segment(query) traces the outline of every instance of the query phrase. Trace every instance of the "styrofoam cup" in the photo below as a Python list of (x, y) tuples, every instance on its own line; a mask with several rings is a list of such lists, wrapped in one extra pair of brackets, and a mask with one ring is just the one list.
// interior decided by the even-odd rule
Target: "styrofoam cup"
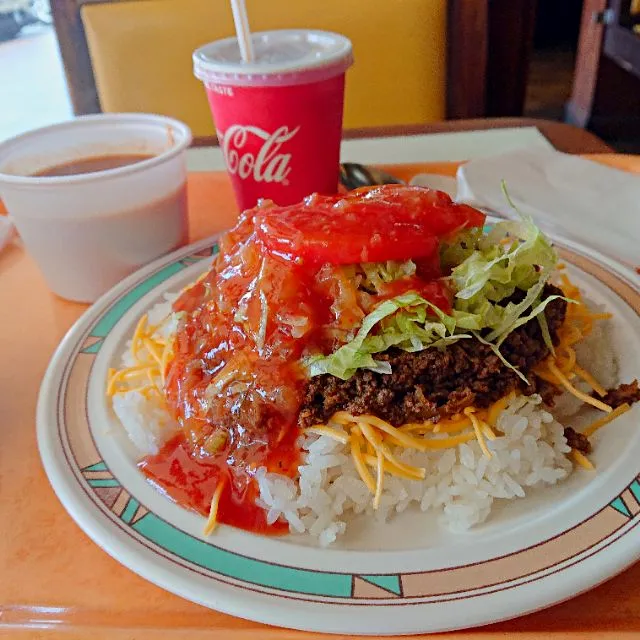
[[(162, 116), (147, 114), (106, 114), (86, 116), (26, 133), (0, 144), (0, 195), (28, 251), (38, 264), (51, 290), (62, 297), (77, 301), (92, 302), (126, 276), (145, 264), (183, 244), (187, 239), (186, 150), (191, 141), (191, 132), (184, 123)], [(120, 154), (145, 154), (153, 157), (123, 167), (73, 176), (41, 177), (34, 175), (50, 167), (87, 157)]]

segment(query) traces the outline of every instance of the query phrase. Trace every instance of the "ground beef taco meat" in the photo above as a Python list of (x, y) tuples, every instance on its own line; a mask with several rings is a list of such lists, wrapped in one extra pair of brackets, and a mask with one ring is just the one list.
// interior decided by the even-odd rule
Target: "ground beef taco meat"
[(604, 397), (600, 398), (597, 394), (593, 394), (594, 397), (598, 398), (610, 406), (615, 409), (625, 403), (630, 405), (640, 401), (640, 387), (637, 380), (633, 380), (631, 383), (623, 384), (608, 390)]
[[(303, 427), (325, 422), (337, 411), (346, 411), (355, 415), (374, 414), (397, 426), (409, 422), (428, 420), (461, 412), (467, 406), (485, 407), (517, 388), (526, 393), (537, 392), (536, 380), (531, 376), (532, 385), (526, 386), (513, 370), (504, 365), (490, 347), (476, 339), (463, 339), (442, 349), (433, 348), (413, 353), (392, 349), (376, 357), (390, 362), (392, 374), (380, 374), (367, 370), (358, 370), (350, 379), (345, 381), (328, 374), (312, 378), (307, 385), (298, 423)], [(534, 319), (510, 333), (501, 348), (501, 354), (526, 376), (550, 353), (544, 342), (538, 321)], [(564, 320), (567, 303), (559, 297), (548, 305), (545, 312), (552, 340), (556, 342), (557, 332)], [(556, 287), (546, 285), (544, 296), (562, 293)]]
[(564, 431), (564, 435), (567, 440), (567, 445), (572, 449), (586, 455), (590, 453), (592, 449), (591, 444), (588, 437), (578, 432), (571, 427), (565, 427)]

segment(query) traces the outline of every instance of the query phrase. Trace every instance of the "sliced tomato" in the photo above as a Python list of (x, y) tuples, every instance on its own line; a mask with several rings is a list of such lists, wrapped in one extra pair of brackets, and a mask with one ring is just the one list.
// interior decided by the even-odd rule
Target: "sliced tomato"
[(444, 280), (436, 280), (426, 281), (418, 277), (412, 277), (393, 281), (381, 286), (380, 299), (390, 299), (411, 291), (415, 292), (447, 314), (450, 314), (452, 310), (452, 295)]
[(452, 292), (446, 285), (444, 281), (439, 280), (435, 280), (430, 282), (425, 282), (418, 292), (423, 297), (447, 314), (452, 314)]
[(267, 250), (287, 259), (303, 262), (342, 264), (423, 258), (433, 258), (437, 253), (437, 238), (456, 229), (484, 225), (484, 215), (469, 206), (455, 204), (447, 194), (423, 188), (400, 185), (385, 185), (357, 190), (344, 196), (310, 196), (298, 205), (257, 210), (255, 219), (258, 235)]
[(460, 228), (483, 227), (486, 216), (478, 210), (468, 205), (455, 203), (447, 193), (440, 191), (417, 186), (389, 184), (360, 188), (347, 194), (347, 201), (355, 203), (361, 203), (367, 206), (376, 205), (392, 209), (399, 218), (418, 221), (435, 234), (440, 236)]
[(443, 276), (440, 259), (440, 254), (439, 251), (430, 256), (419, 258), (414, 258), (413, 260), (416, 265), (416, 275), (420, 278), (427, 281), (437, 279)]
[(369, 220), (351, 212), (338, 215), (328, 214), (326, 210), (308, 207), (303, 210), (282, 212), (276, 215), (262, 215), (257, 221), (258, 235), (268, 250), (285, 258), (315, 263), (348, 264), (363, 262), (377, 262), (389, 260), (403, 260), (412, 256), (421, 257), (437, 254), (438, 241), (436, 237), (425, 230), (421, 225), (408, 222), (397, 222), (378, 218)]

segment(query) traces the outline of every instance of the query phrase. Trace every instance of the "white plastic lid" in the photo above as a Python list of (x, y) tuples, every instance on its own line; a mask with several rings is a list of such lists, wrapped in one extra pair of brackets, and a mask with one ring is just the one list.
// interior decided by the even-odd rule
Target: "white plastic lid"
[(205, 83), (232, 84), (236, 86), (291, 85), (319, 81), (341, 74), (353, 63), (352, 46), (349, 39), (339, 34), (317, 30), (292, 29), (252, 33), (252, 40), (255, 56), (255, 62), (247, 63), (242, 61), (237, 38), (232, 37), (210, 43), (196, 50), (193, 55), (194, 75)]

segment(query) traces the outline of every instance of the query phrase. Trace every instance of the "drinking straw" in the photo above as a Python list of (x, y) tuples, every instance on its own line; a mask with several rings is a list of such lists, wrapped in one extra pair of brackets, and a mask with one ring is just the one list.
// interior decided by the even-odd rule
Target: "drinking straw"
[(237, 37), (242, 58), (245, 63), (253, 62), (254, 58), (254, 54), (251, 37), (245, 0), (231, 0), (231, 4)]

